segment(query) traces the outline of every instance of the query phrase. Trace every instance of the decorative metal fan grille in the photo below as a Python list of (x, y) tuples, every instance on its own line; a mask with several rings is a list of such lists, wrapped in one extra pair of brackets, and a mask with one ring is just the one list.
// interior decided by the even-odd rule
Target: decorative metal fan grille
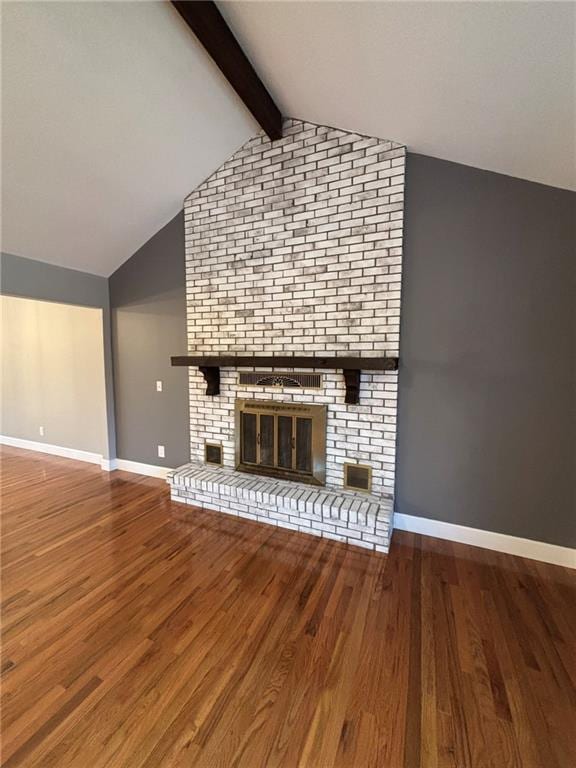
[(318, 373), (288, 373), (266, 372), (239, 372), (239, 384), (245, 386), (277, 387), (278, 388), (321, 388), (322, 384), (322, 376)]

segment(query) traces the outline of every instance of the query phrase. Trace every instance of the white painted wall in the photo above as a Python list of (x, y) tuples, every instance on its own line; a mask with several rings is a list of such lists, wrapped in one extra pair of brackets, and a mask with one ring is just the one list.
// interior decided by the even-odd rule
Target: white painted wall
[[(102, 310), (0, 295), (1, 327), (0, 335), (1, 387), (0, 433), (5, 436), (106, 455), (106, 415)], [(40, 427), (44, 427), (44, 435), (40, 434)]]

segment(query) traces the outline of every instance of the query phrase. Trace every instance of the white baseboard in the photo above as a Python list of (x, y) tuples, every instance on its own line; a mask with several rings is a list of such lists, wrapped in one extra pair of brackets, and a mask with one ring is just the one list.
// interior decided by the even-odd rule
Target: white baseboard
[(576, 549), (561, 546), (500, 533), (468, 527), (436, 520), (403, 514), (394, 513), (394, 527), (398, 529), (467, 544), (540, 561), (576, 569)]
[(118, 458), (110, 461), (110, 470), (121, 470), (134, 473), (162, 479), (166, 479), (167, 473), (172, 470), (169, 468)]
[[(394, 513), (394, 527), (398, 529), (467, 544), (540, 561), (576, 569), (576, 549), (485, 530), (468, 527), (436, 520), (399, 513)], [(0, 435), (0, 444), (28, 450), (36, 451), (99, 465), (105, 471), (121, 470), (165, 480), (170, 468), (122, 459), (107, 459), (96, 453), (18, 438)]]
[(0, 435), (0, 443), (8, 446), (45, 453), (75, 460), (101, 465), (104, 460), (101, 454), (94, 453), (82, 450), (59, 446), (46, 443)]
[(0, 444), (49, 454), (71, 459), (100, 465), (102, 470), (110, 472), (117, 469), (148, 476), (164, 479), (171, 468), (162, 467), (123, 459), (108, 459), (99, 454), (40, 442), (0, 435)]

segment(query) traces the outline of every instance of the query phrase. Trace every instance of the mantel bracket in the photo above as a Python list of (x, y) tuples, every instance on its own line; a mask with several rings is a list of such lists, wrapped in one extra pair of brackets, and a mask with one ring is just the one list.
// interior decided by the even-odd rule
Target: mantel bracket
[(220, 367), (253, 367), (280, 368), (284, 366), (291, 368), (314, 368), (342, 370), (346, 386), (345, 403), (352, 405), (360, 404), (360, 386), (361, 370), (376, 371), (398, 371), (398, 357), (364, 357), (360, 355), (344, 357), (282, 356), (244, 356), (218, 355), (216, 356), (177, 356), (170, 358), (173, 366), (197, 366), (202, 373), (207, 384), (206, 395), (215, 396), (220, 395)]
[(199, 369), (203, 375), (207, 385), (206, 391), (206, 395), (211, 396), (216, 396), (220, 394), (220, 367), (214, 367), (200, 366)]
[(360, 382), (360, 369), (343, 369), (343, 373), (346, 387), (345, 402), (347, 404), (359, 404)]

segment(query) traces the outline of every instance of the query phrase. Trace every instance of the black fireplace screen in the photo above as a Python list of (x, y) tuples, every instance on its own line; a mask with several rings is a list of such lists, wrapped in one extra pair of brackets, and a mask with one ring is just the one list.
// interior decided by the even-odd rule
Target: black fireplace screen
[(236, 463), (238, 469), (253, 473), (301, 481), (321, 485), (325, 484), (326, 462), (326, 407), (322, 406), (268, 401), (238, 399), (236, 403)]

